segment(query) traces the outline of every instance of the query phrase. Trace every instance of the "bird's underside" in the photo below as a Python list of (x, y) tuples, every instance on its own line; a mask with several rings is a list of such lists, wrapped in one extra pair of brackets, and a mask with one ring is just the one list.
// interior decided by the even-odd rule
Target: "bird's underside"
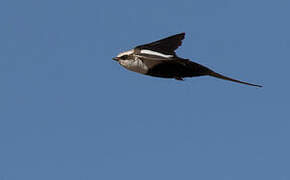
[(177, 80), (182, 80), (187, 77), (205, 76), (206, 75), (222, 79), (244, 84), (252, 86), (261, 87), (262, 86), (245, 82), (230, 78), (215, 72), (212, 70), (204, 66), (186, 59), (180, 58), (175, 54), (175, 50), (182, 44), (182, 40), (184, 39), (185, 33), (180, 33), (151, 43), (138, 46), (131, 50), (121, 53), (113, 59), (119, 62), (123, 66), (128, 69), (135, 72), (156, 77), (165, 78), (173, 78)]
[(151, 68), (147, 73), (147, 75), (164, 78), (173, 78), (177, 80), (183, 80), (183, 78), (189, 77), (206, 76), (206, 75), (218, 78), (235, 82), (258, 87), (262, 87), (262, 86), (245, 82), (230, 78), (215, 72), (212, 70), (204, 66), (194, 62), (184, 59), (179, 59), (177, 60), (168, 60), (167, 62), (158, 64)]
[(163, 61), (163, 63), (161, 63), (157, 64), (148, 70), (147, 75), (158, 77), (167, 78), (174, 78), (178, 80), (181, 80), (186, 77), (191, 77), (207, 75), (212, 71), (208, 68), (197, 63), (184, 59), (179, 59), (175, 60), (171, 60)]

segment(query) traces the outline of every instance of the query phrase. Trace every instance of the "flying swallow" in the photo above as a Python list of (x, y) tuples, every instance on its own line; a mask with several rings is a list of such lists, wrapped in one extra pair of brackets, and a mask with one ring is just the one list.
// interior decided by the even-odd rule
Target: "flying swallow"
[(177, 80), (183, 80), (183, 78), (190, 77), (204, 76), (206, 75), (222, 79), (244, 84), (252, 86), (263, 87), (260, 85), (252, 84), (227, 77), (214, 71), (209, 68), (197, 63), (193, 62), (188, 59), (181, 58), (176, 55), (175, 50), (181, 45), (183, 40), (185, 36), (185, 33), (181, 33), (163, 39), (146, 44), (137, 46), (133, 49), (123, 52), (119, 54), (112, 59), (119, 62), (119, 64), (129, 70), (139, 73), (156, 77), (165, 78), (173, 78)]

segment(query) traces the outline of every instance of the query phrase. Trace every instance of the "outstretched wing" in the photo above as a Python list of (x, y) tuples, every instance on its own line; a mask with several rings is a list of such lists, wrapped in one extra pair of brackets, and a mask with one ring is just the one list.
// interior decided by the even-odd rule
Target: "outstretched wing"
[(186, 33), (180, 33), (157, 41), (147, 44), (141, 45), (134, 48), (137, 48), (143, 50), (149, 50), (157, 52), (168, 55), (172, 55), (175, 56), (175, 51), (182, 43), (183, 38), (184, 40), (185, 34)]

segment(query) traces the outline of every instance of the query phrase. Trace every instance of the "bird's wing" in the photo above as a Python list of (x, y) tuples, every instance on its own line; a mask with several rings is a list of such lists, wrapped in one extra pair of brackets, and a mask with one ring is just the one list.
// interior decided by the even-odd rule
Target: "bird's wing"
[(154, 51), (155, 52), (162, 53), (163, 55), (174, 56), (175, 56), (175, 50), (180, 46), (181, 46), (183, 40), (185, 36), (185, 33), (180, 33), (157, 41), (142, 45), (135, 47), (137, 49)]

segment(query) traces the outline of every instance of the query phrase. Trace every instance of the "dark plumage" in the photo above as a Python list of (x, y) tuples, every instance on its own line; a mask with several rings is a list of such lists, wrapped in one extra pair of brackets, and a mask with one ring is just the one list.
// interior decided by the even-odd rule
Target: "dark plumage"
[(152, 76), (164, 78), (174, 78), (177, 80), (183, 80), (183, 78), (189, 77), (202, 76), (207, 75), (222, 79), (244, 84), (258, 87), (262, 87), (262, 86), (241, 81), (230, 78), (215, 72), (212, 70), (204, 66), (186, 59), (181, 58), (176, 55), (175, 50), (181, 45), (183, 40), (185, 36), (185, 33), (181, 33), (157, 41), (135, 47), (134, 49), (121, 53), (113, 59), (118, 61), (121, 65), (130, 70), (136, 72)]

